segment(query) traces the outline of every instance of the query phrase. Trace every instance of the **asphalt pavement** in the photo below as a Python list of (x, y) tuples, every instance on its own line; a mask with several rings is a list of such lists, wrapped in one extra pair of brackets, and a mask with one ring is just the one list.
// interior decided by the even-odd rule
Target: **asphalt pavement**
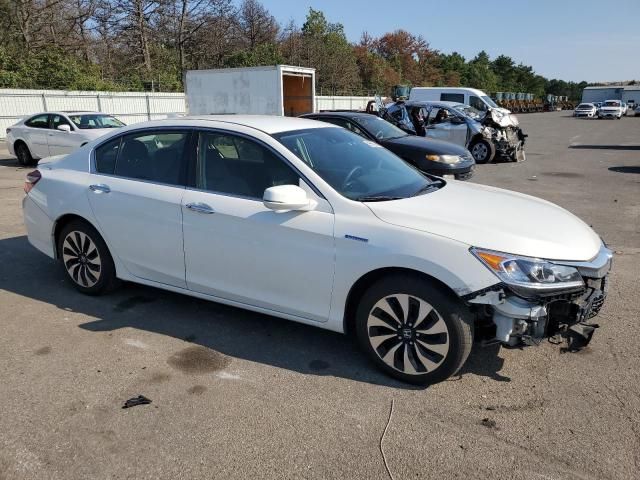
[[(574, 119), (566, 112), (518, 115), (528, 137), (526, 162), (479, 165), (473, 181), (536, 195), (563, 206), (588, 222), (616, 251), (609, 296), (597, 322), (601, 325), (589, 347), (580, 353), (566, 353), (557, 345), (511, 349), (477, 346), (460, 375), (430, 388), (416, 388), (396, 382), (377, 372), (346, 336), (151, 288), (128, 284), (106, 297), (81, 296), (66, 282), (61, 267), (28, 244), (21, 214), (22, 182), (27, 171), (0, 149), (0, 479), (152, 479), (237, 478), (390, 479), (384, 460), (394, 478), (589, 479), (636, 479), (640, 470), (640, 180), (640, 117), (606, 121)], [(122, 410), (125, 400), (143, 394), (153, 403)], [(535, 219), (540, 229), (546, 228), (544, 217)]]

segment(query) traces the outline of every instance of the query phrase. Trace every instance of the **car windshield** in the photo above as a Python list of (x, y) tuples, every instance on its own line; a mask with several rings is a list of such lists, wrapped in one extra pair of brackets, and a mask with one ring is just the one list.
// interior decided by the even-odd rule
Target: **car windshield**
[(431, 185), (435, 188), (438, 182), (431, 180), (386, 149), (374, 142), (365, 139), (342, 128), (327, 127), (290, 131), (274, 135), (276, 139), (310, 167), (325, 181), (343, 196), (356, 201), (383, 201), (409, 197), (430, 190)]
[(620, 103), (616, 101), (608, 101), (604, 103), (604, 107), (605, 106), (619, 107), (620, 105)]
[(380, 140), (389, 140), (389, 139), (407, 136), (407, 133), (385, 120), (374, 115), (368, 115), (357, 118), (357, 121), (369, 134)]
[(479, 119), (483, 117), (485, 113), (471, 106), (463, 104), (457, 104), (452, 107), (456, 110), (474, 119)]
[(481, 97), (487, 105), (488, 105), (492, 108), (498, 108), (498, 106), (490, 97), (485, 95), (486, 96), (481, 96)]
[(114, 128), (119, 128), (126, 125), (114, 117), (109, 115), (99, 114), (72, 114), (68, 116), (74, 124), (80, 129), (91, 129)]
[(581, 109), (591, 109), (593, 106), (590, 104), (581, 104), (576, 108)]

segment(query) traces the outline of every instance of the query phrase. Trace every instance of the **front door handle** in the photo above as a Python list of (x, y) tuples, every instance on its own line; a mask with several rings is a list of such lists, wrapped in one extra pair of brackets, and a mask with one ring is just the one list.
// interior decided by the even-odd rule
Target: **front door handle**
[(215, 213), (213, 209), (208, 205), (203, 203), (189, 203), (184, 206), (189, 209), (195, 212), (207, 214), (211, 214)]
[(98, 194), (104, 193), (108, 193), (111, 191), (109, 186), (108, 186), (104, 184), (93, 184), (89, 186), (90, 190)]

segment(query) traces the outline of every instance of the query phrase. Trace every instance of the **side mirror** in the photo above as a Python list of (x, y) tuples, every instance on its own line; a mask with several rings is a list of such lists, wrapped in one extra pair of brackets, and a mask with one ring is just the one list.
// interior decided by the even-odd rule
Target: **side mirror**
[(451, 123), (457, 125), (459, 125), (465, 123), (465, 121), (464, 119), (460, 117), (455, 116), (451, 118)]
[(57, 130), (63, 131), (68, 133), (71, 132), (71, 127), (67, 124), (62, 124), (57, 127)]
[(313, 207), (315, 203), (307, 197), (306, 191), (297, 185), (283, 185), (271, 187), (266, 189), (263, 196), (263, 202), (266, 208), (277, 211), (294, 210), (300, 210), (309, 209)]

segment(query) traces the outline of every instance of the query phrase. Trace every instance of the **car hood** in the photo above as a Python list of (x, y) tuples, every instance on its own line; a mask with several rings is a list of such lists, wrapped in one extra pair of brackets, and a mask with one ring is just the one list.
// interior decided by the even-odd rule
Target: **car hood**
[(451, 181), (437, 191), (396, 201), (366, 203), (376, 216), (384, 222), (449, 238), (473, 246), (503, 252), (552, 260), (587, 261), (596, 256), (601, 246), (601, 239), (587, 224), (569, 212), (554, 204), (537, 198), (511, 191), (480, 185)]
[(395, 145), (412, 148), (427, 153), (440, 155), (445, 154), (463, 156), (468, 156), (470, 155), (466, 148), (460, 146), (452, 143), (413, 135), (408, 135), (401, 137), (387, 140), (381, 143), (385, 146), (388, 145)]
[(89, 140), (93, 140), (99, 138), (108, 133), (113, 132), (116, 128), (102, 128), (98, 129), (79, 129), (78, 132), (85, 138)]

